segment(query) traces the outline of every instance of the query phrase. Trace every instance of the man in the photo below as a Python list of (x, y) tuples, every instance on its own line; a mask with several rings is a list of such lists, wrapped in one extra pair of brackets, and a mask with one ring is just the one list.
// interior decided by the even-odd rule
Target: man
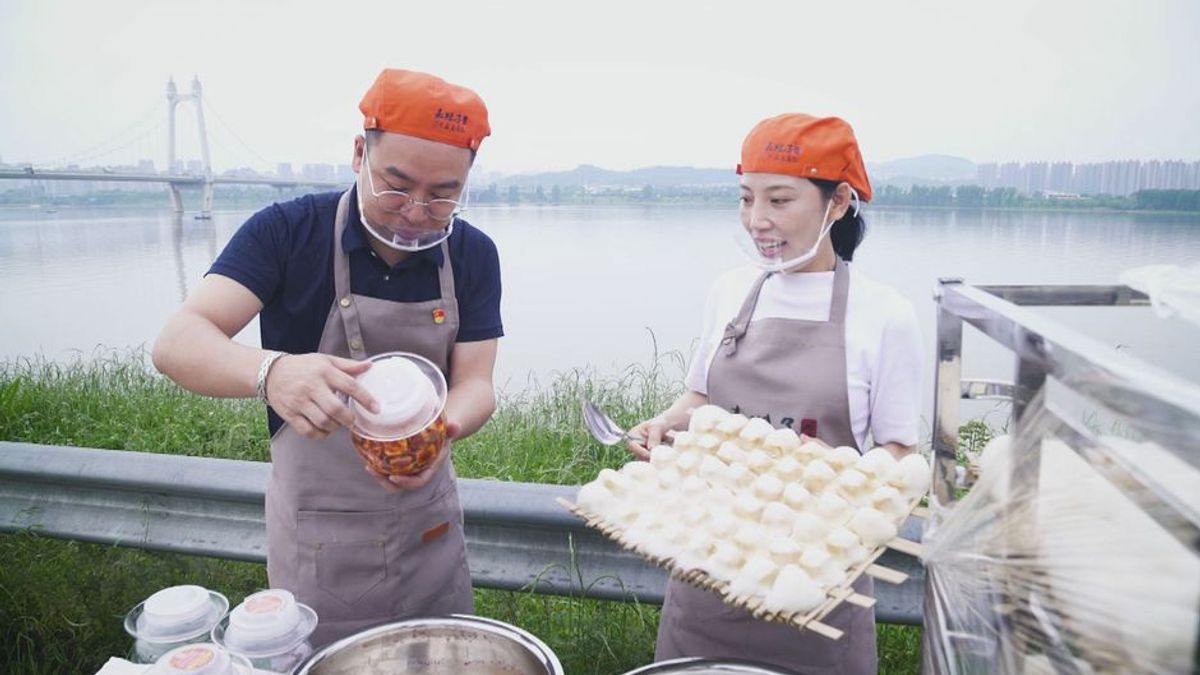
[[(353, 448), (347, 427), (354, 422), (344, 396), (374, 411), (378, 404), (355, 383), (371, 355), (392, 351), (416, 352), (441, 367), (450, 386), (444, 414), (451, 438), (462, 438), (478, 430), (494, 411), (493, 368), (501, 327), (499, 260), (492, 240), (457, 216), (464, 201), (468, 172), (481, 142), (490, 132), (485, 105), (474, 92), (427, 74), (385, 69), (362, 99), (364, 134), (355, 138), (353, 164), (357, 183), (345, 192), (310, 195), (259, 211), (240, 228), (199, 285), (165, 326), (153, 349), (156, 368), (190, 391), (218, 397), (258, 397), (268, 404), (272, 467), (266, 502), (269, 584), (293, 591), (298, 600), (313, 607), (321, 620), (313, 641), (321, 645), (374, 623), (414, 616), (473, 611), (459, 502), (448, 442), (432, 466), (414, 477), (371, 476)], [(263, 350), (237, 344), (230, 339), (258, 314)]]

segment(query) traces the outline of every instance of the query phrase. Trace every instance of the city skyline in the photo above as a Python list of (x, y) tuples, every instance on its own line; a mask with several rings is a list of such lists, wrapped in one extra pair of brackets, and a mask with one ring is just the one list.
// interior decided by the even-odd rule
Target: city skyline
[[(986, 186), (1016, 186), (1028, 183), (1037, 184), (1042, 180), (1038, 174), (1042, 165), (1048, 166), (1046, 182), (1061, 185), (1070, 183), (1071, 179), (1062, 180), (1062, 173), (1072, 166), (1084, 167), (1117, 164), (1158, 164), (1175, 166), (1200, 164), (1200, 155), (1195, 159), (1177, 155), (1169, 157), (1111, 158), (1089, 162), (1060, 159), (978, 160), (966, 157), (953, 157), (974, 164), (979, 168), (979, 184)], [(354, 180), (349, 163), (276, 161), (269, 170), (262, 161), (256, 166), (247, 164), (217, 169), (222, 163), (219, 156), (213, 158), (213, 175), (229, 176), (248, 175), (321, 179)], [(51, 170), (99, 169), (128, 172), (132, 170), (147, 173), (169, 173), (159, 169), (160, 163), (152, 158), (141, 157), (134, 163), (94, 163), (68, 162), (49, 165), (20, 160), (9, 163), (0, 147), (0, 168), (21, 168), (28, 167)], [(482, 173), (494, 177), (536, 174), (596, 165), (590, 162), (579, 162), (557, 169), (518, 171), (488, 170), (484, 163), (477, 163), (473, 170), (473, 175)], [(201, 159), (190, 157), (176, 160), (177, 173), (197, 175), (203, 174)], [(935, 153), (923, 153), (907, 157), (900, 157), (878, 162), (868, 162), (868, 166), (897, 162), (923, 157), (935, 156)], [(197, 145), (186, 129), (176, 139), (182, 147)], [(1184, 183), (1194, 184), (1192, 169), (1175, 168)], [(661, 166), (684, 167), (693, 165), (660, 162), (630, 169)], [(1013, 167), (1034, 166), (1028, 170)], [(714, 169), (719, 167), (709, 166), (695, 168)], [(1022, 173), (1018, 178), (1013, 172)]]
[[(1200, 190), (1200, 161), (1165, 160), (1153, 159), (1081, 163), (1037, 161), (1029, 162), (988, 162), (976, 164), (974, 178), (933, 178), (909, 175), (871, 179), (878, 185), (900, 184), (937, 185), (974, 185), (985, 188), (1012, 188), (1026, 194), (1130, 195), (1139, 190)], [(348, 184), (356, 179), (350, 164), (302, 163), (298, 167), (292, 162), (280, 162), (272, 172), (261, 172), (247, 166), (212, 173), (214, 176), (338, 181)], [(174, 172), (160, 171), (152, 159), (141, 159), (136, 165), (114, 166), (93, 166), (69, 165), (64, 170), (167, 175), (204, 175), (203, 164), (198, 159), (177, 160)], [(509, 174), (493, 173), (483, 176), (473, 173), (473, 182), (507, 186), (512, 179), (537, 176), (544, 172)], [(92, 189), (103, 181), (58, 188), (68, 192)], [(125, 184), (118, 190), (161, 190), (158, 186)], [(721, 172), (716, 167), (669, 167), (696, 169), (700, 171)], [(0, 169), (22, 169), (21, 165), (6, 165), (0, 155)], [(724, 182), (710, 181), (701, 185), (721, 187)]]

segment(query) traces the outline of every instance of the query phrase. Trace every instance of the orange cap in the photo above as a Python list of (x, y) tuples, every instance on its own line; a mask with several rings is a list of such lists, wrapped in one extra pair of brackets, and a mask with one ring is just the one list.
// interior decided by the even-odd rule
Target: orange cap
[(760, 121), (744, 140), (737, 173), (771, 173), (848, 183), (864, 202), (869, 201), (872, 193), (862, 156), (852, 129), (848, 123), (837, 117), (820, 118), (800, 113), (788, 113)]
[(384, 69), (361, 100), (359, 107), (364, 116), (364, 129), (399, 133), (477, 151), (482, 140), (490, 134), (487, 109), (481, 98), (471, 89), (448, 83), (436, 76), (418, 72), (396, 69)]

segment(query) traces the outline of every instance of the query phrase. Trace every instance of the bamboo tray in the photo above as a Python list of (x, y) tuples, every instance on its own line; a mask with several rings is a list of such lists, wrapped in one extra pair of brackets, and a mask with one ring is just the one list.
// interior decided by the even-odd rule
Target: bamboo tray
[[(768, 611), (762, 607), (762, 598), (755, 596), (730, 596), (728, 582), (715, 579), (703, 571), (678, 567), (673, 558), (665, 559), (653, 555), (625, 540), (623, 530), (580, 508), (569, 500), (557, 498), (558, 503), (584, 520), (587, 526), (597, 530), (626, 549), (635, 552), (669, 571), (670, 576), (702, 589), (716, 591), (726, 603), (749, 612), (758, 619), (787, 624), (802, 630), (809, 630), (836, 641), (844, 635), (841, 630), (821, 621), (844, 602), (864, 608), (872, 608), (876, 602), (874, 598), (857, 593), (850, 586), (864, 574), (888, 583), (899, 584), (909, 578), (904, 573), (876, 564), (876, 560), (889, 548), (915, 556), (920, 554), (920, 544), (898, 536), (870, 551), (866, 559), (847, 570), (847, 578), (840, 584), (827, 591), (825, 601), (807, 612), (783, 613)], [(913, 513), (919, 500), (914, 500), (908, 512)]]

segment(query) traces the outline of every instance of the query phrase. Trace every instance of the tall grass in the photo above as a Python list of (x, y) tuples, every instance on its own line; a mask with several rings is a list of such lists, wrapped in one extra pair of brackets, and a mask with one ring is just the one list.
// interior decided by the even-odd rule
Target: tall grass
[[(225, 592), (233, 603), (267, 583), (263, 565), (130, 549), (43, 538), (32, 532), (0, 537), (0, 672), (14, 674), (93, 673), (111, 656), (125, 655), (131, 643), (121, 626), (122, 614), (153, 591), (173, 584), (196, 583)], [(91, 360), (62, 365), (35, 358), (0, 363), (0, 440), (267, 461), (268, 446), (263, 409), (254, 402), (212, 400), (187, 393), (147, 368), (144, 353), (97, 353)], [(646, 366), (632, 366), (611, 376), (580, 369), (557, 374), (547, 383), (534, 383), (520, 394), (502, 395), (496, 414), (479, 433), (454, 445), (455, 460), (460, 476), (574, 485), (589, 479), (602, 467), (616, 467), (628, 459), (623, 449), (602, 447), (585, 434), (578, 400), (589, 397), (627, 427), (657, 412), (678, 394), (684, 364), (678, 354), (669, 354)], [(476, 613), (521, 626), (542, 638), (559, 655), (568, 673), (621, 673), (651, 661), (659, 608), (630, 602), (614, 602), (516, 592), (476, 590)], [(881, 673), (911, 673), (917, 670), (920, 629), (880, 625)], [(580, 591), (595, 579), (578, 578)]]

